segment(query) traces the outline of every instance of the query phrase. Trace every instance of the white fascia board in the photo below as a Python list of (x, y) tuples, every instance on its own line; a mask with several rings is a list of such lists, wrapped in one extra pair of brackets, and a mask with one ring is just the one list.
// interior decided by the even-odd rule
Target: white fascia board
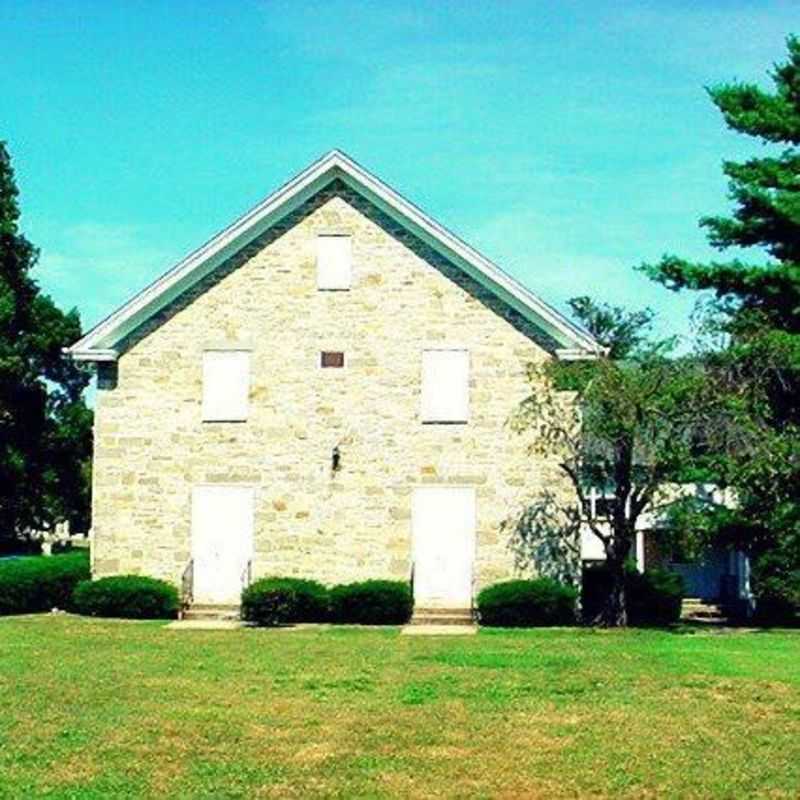
[(111, 349), (77, 349), (77, 345), (69, 348), (63, 348), (62, 352), (76, 361), (99, 362), (112, 362), (117, 360), (118, 356), (118, 351)]
[(606, 355), (609, 349), (595, 344), (594, 350), (561, 348), (556, 350), (555, 354), (558, 360), (565, 361), (594, 360), (602, 355)]
[(113, 360), (106, 357), (123, 338), (246, 245), (299, 206), (336, 178), (341, 178), (352, 188), (454, 263), (525, 317), (543, 328), (568, 350), (580, 351), (592, 357), (602, 351), (596, 341), (491, 262), (381, 181), (338, 150), (333, 150), (270, 195), (265, 200), (180, 262), (100, 323), (66, 351), (73, 357), (83, 360)]

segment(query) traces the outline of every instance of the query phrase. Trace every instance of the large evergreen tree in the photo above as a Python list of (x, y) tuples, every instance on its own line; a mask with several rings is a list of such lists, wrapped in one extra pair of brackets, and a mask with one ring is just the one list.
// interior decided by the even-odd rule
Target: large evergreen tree
[(723, 161), (733, 205), (732, 216), (711, 216), (700, 219), (711, 244), (719, 249), (752, 248), (757, 255), (752, 262), (737, 259), (699, 264), (672, 255), (642, 269), (671, 289), (711, 290), (716, 298), (718, 328), (727, 336), (727, 346), (707, 358), (718, 374), (726, 376), (728, 390), (737, 396), (760, 435), (746, 446), (711, 460), (717, 479), (735, 486), (741, 503), (736, 513), (720, 510), (718, 532), (750, 551), (755, 563), (755, 588), (764, 605), (778, 603), (789, 609), (800, 604), (800, 40), (792, 35), (788, 40), (788, 60), (776, 66), (771, 74), (774, 88), (771, 92), (747, 83), (726, 84), (709, 89), (709, 94), (731, 129), (781, 149), (743, 162)]
[(91, 445), (91, 412), (85, 405), (81, 395), (88, 382), (88, 373), (62, 356), (61, 349), (81, 336), (78, 311), (62, 312), (47, 295), (42, 294), (32, 274), (39, 252), (19, 230), (18, 193), (6, 145), (0, 141), (0, 548), (5, 549), (29, 530), (69, 518), (74, 524), (86, 525), (88, 514), (88, 474)]

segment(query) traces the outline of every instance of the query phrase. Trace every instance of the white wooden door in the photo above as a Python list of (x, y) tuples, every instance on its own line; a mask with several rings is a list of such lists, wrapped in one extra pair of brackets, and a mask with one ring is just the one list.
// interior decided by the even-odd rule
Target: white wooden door
[(414, 600), (417, 607), (470, 608), (472, 604), (473, 567), (475, 548), (475, 490), (471, 488), (431, 486), (414, 490), (412, 503), (413, 558), (414, 562)]
[(243, 577), (252, 554), (253, 543), (254, 490), (249, 487), (213, 485), (195, 487), (192, 496), (192, 530), (193, 594), (195, 603), (220, 604), (239, 604), (243, 583)]

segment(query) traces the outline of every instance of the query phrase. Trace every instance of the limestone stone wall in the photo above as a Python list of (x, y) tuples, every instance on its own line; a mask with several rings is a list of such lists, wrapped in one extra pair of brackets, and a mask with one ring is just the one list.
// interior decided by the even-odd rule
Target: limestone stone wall
[[(544, 488), (569, 498), (568, 488), (554, 463), (532, 461), (521, 437), (508, 428), (509, 415), (526, 393), (525, 366), (547, 357), (553, 343), (451, 265), (342, 184), (336, 182), (128, 338), (117, 365), (101, 366), (96, 411), (93, 518), (95, 575), (141, 572), (177, 582), (190, 556), (190, 496), (194, 484), (241, 483), (256, 486), (254, 575), (290, 574), (334, 582), (377, 577), (408, 578), (411, 567), (411, 497), (414, 486), (437, 483), (477, 487), (476, 588), (516, 572), (510, 530), (519, 511)], [(421, 352), (429, 346), (456, 345), (470, 349), (471, 420), (465, 425), (423, 424), (420, 420)], [(201, 422), (202, 350), (228, 342), (252, 346), (252, 381), (249, 419), (242, 423)], [(316, 235), (334, 232), (352, 236), (353, 282), (351, 291), (321, 292), (316, 286)], [(343, 350), (347, 356), (345, 369), (319, 369), (321, 350)], [(331, 473), (331, 450), (339, 445), (342, 469)]]

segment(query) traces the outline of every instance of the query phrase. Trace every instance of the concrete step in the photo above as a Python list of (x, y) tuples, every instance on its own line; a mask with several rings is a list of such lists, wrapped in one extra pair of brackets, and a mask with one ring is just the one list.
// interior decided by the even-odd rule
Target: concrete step
[(182, 613), (182, 620), (197, 621), (234, 620), (238, 620), (240, 616), (240, 607), (231, 605), (194, 604)]
[(682, 613), (682, 619), (707, 620), (724, 620), (727, 616), (720, 611), (686, 611)]
[(726, 620), (726, 615), (718, 603), (703, 600), (699, 598), (684, 598), (681, 609), (681, 618), (685, 620), (691, 620), (707, 622), (721, 622)]
[(424, 636), (470, 635), (476, 634), (478, 630), (478, 626), (474, 624), (466, 625), (440, 625), (436, 624), (418, 625), (408, 624), (401, 629), (401, 635)]
[(184, 619), (172, 621), (164, 627), (168, 629), (177, 630), (236, 630), (247, 626), (241, 620), (213, 620), (209, 619), (201, 620), (189, 620)]
[(415, 608), (410, 624), (414, 626), (434, 625), (441, 626), (469, 626), (474, 624), (474, 618), (471, 609), (423, 608)]
[(716, 600), (700, 598), (701, 597), (684, 597), (682, 601), (686, 604), (701, 605), (715, 604)]
[(425, 616), (413, 615), (409, 624), (415, 626), (433, 625), (440, 626), (470, 626), (474, 624), (474, 620), (470, 617)]

